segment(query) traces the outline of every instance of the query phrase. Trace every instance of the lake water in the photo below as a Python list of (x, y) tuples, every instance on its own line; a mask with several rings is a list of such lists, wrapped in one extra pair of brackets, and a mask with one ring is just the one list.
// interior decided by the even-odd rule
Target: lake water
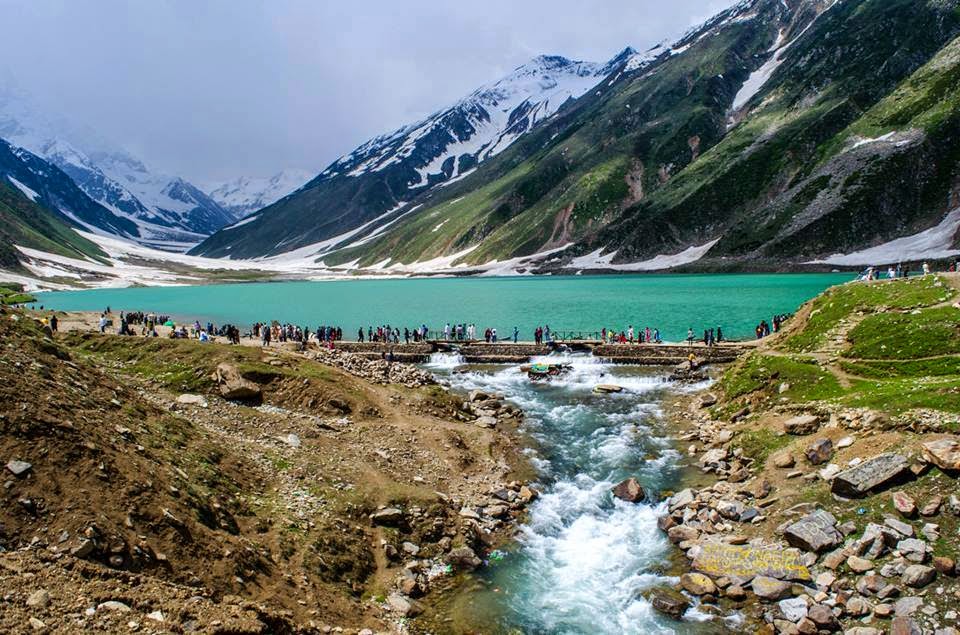
[(350, 280), (87, 290), (42, 293), (39, 302), (47, 307), (65, 310), (101, 311), (108, 306), (116, 310), (159, 312), (181, 319), (235, 323), (244, 327), (258, 321), (279, 320), (313, 328), (320, 324), (342, 326), (346, 338), (353, 339), (358, 328), (387, 323), (401, 328), (427, 324), (430, 329), (440, 330), (445, 323), (475, 323), (480, 334), (487, 326), (496, 328), (501, 339), (512, 335), (514, 326), (520, 327), (520, 339), (531, 339), (535, 326), (547, 324), (555, 331), (594, 332), (604, 328), (659, 328), (665, 341), (683, 340), (689, 327), (699, 334), (705, 328), (721, 326), (727, 337), (750, 337), (757, 322), (779, 313), (789, 313), (826, 288), (853, 279), (851, 274), (666, 274), (658, 275)]

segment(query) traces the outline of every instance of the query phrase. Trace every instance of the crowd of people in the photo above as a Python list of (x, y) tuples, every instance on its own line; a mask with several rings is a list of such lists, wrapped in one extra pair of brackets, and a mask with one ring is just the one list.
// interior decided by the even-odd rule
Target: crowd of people
[[(378, 342), (399, 344), (401, 340), (401, 332), (399, 327), (393, 327), (389, 324), (376, 327), (368, 326), (366, 334), (366, 342)], [(423, 324), (411, 330), (409, 327), (404, 327), (402, 335), (403, 341), (408, 345), (412, 341), (416, 343), (428, 340), (428, 330), (427, 325)], [(365, 342), (363, 326), (358, 329), (357, 342)]]
[(649, 327), (642, 328), (635, 331), (633, 326), (630, 324), (626, 330), (622, 330), (602, 328), (600, 334), (600, 338), (604, 343), (615, 344), (628, 344), (661, 343), (660, 330), (657, 328), (652, 329)]

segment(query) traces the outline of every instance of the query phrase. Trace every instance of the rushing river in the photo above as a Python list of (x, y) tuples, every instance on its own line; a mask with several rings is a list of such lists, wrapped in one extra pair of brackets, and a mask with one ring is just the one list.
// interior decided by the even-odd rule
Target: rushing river
[[(541, 497), (530, 507), (529, 520), (522, 529), (516, 546), (481, 572), (482, 584), (456, 598), (448, 608), (456, 632), (574, 634), (630, 634), (723, 632), (735, 624), (736, 616), (725, 621), (708, 621), (708, 615), (693, 608), (682, 625), (656, 613), (641, 594), (647, 588), (676, 580), (664, 576), (672, 548), (655, 523), (660, 510), (657, 503), (630, 504), (612, 498), (611, 486), (634, 475), (653, 496), (678, 484), (680, 457), (666, 437), (661, 404), (679, 389), (667, 383), (665, 371), (605, 364), (590, 356), (552, 357), (543, 360), (572, 362), (574, 371), (550, 382), (532, 383), (514, 366), (476, 366), (467, 373), (451, 373), (458, 362), (453, 355), (435, 355), (429, 367), (459, 390), (481, 389), (504, 394), (527, 413), (523, 431), (534, 440), (529, 456), (538, 472)], [(599, 383), (616, 383), (627, 390), (617, 395), (593, 394), (592, 389)]]

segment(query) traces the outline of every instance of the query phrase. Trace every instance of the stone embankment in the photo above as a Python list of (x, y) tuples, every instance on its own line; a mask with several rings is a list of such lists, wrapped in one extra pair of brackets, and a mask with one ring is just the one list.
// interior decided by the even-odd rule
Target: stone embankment
[[(696, 596), (704, 605), (719, 605), (722, 614), (738, 608), (756, 612), (763, 633), (808, 634), (838, 632), (860, 635), (935, 633), (939, 635), (956, 634), (959, 596), (957, 561), (942, 546), (955, 541), (960, 498), (950, 492), (960, 465), (960, 438), (951, 436), (917, 441), (881, 451), (867, 439), (884, 435), (884, 417), (847, 413), (827, 418), (812, 414), (798, 414), (781, 424), (794, 449), (774, 452), (764, 464), (748, 457), (736, 443), (737, 426), (700, 413), (692, 418), (695, 429), (682, 437), (702, 471), (717, 478), (711, 486), (677, 492), (667, 502), (667, 513), (659, 519), (659, 526), (689, 559), (690, 571), (680, 577), (680, 588), (657, 588), (648, 593), (653, 605), (660, 611), (680, 618)], [(803, 496), (819, 481), (827, 484), (830, 494), (823, 500)], [(949, 481), (935, 492), (920, 483)], [(859, 440), (863, 456), (846, 457)], [(701, 397), (700, 407), (714, 403), (714, 396)]]

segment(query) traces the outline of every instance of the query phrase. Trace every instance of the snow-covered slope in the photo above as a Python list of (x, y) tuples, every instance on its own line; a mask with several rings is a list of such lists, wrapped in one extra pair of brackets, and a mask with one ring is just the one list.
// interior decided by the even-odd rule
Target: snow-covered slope
[(254, 177), (241, 177), (231, 181), (210, 185), (207, 189), (210, 195), (220, 206), (229, 211), (238, 219), (246, 216), (271, 204), (301, 187), (313, 177), (315, 172), (294, 168), (288, 168), (268, 178)]
[(481, 162), (501, 152), (538, 122), (551, 116), (567, 101), (581, 96), (634, 51), (629, 49), (607, 64), (568, 60), (560, 56), (539, 56), (492, 84), (480, 88), (451, 106), (415, 123), (369, 141), (336, 161), (321, 174), (319, 178), (331, 178), (339, 173), (354, 176), (381, 171), (393, 165), (408, 163), (416, 173), (407, 185), (408, 189), (422, 188), (433, 181), (454, 178), (463, 174)]
[[(350, 153), (339, 158), (307, 184), (250, 219), (225, 229), (198, 246), (192, 254), (246, 258), (287, 252), (343, 235), (443, 185), (459, 180), (475, 169), (478, 164), (495, 157), (539, 123), (552, 117), (567, 103), (581, 96), (637, 54), (630, 48), (606, 63), (575, 61), (559, 56), (538, 56), (501, 79), (476, 90), (455, 103), (415, 123), (369, 140)], [(226, 191), (219, 200), (226, 204), (231, 200)]]
[(235, 217), (200, 190), (182, 179), (152, 172), (139, 160), (88, 128), (59, 115), (49, 113), (28, 97), (3, 87), (0, 91), (0, 137), (49, 161), (68, 174), (88, 196), (121, 217), (128, 218), (140, 229), (138, 241), (165, 249), (185, 249), (222, 227), (233, 222)]

